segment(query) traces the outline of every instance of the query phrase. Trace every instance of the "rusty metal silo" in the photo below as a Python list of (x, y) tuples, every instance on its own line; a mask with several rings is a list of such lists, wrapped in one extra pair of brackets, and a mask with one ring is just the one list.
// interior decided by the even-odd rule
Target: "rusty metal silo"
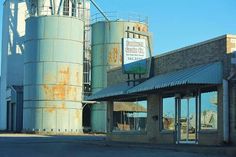
[[(73, 5), (75, 8), (67, 8), (72, 1), (66, 1), (58, 0), (53, 6), (46, 7), (43, 5), (44, 8), (40, 8), (41, 3), (33, 4), (29, 5), (36, 7), (31, 9), (32, 11), (26, 21), (25, 57), (24, 62), (24, 110), (23, 129), (27, 132), (37, 132), (73, 134), (82, 132), (82, 97), (83, 75), (83, 43), (84, 23), (79, 16), (79, 10), (77, 10), (77, 3)], [(59, 8), (61, 1), (64, 2), (62, 9)], [(68, 6), (64, 3), (68, 2)], [(49, 1), (41, 1), (44, 2), (51, 2)]]
[[(115, 20), (107, 21), (97, 21), (92, 24), (92, 82), (92, 93), (94, 93), (106, 87), (107, 87), (107, 71), (122, 65), (122, 38), (139, 38), (139, 36), (135, 34), (131, 33), (127, 33), (126, 30), (145, 32), (149, 31), (148, 30), (147, 20), (133, 20), (135, 21), (129, 20), (119, 20)], [(106, 132), (106, 105), (107, 104), (103, 103), (92, 105), (91, 116), (91, 121), (92, 131), (97, 132)]]

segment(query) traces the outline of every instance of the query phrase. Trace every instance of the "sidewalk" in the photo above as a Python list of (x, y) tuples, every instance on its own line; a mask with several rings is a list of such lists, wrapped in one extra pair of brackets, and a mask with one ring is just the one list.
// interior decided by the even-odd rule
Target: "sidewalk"
[(125, 147), (123, 146), (130, 147), (137, 147), (151, 149), (156, 149), (169, 150), (179, 152), (180, 152), (199, 153), (213, 155), (224, 155), (232, 157), (236, 157), (236, 146), (212, 146), (194, 145), (185, 144), (175, 145), (176, 144), (168, 145), (153, 144), (141, 143), (134, 143), (120, 142), (116, 142), (104, 141), (104, 144), (108, 146)]

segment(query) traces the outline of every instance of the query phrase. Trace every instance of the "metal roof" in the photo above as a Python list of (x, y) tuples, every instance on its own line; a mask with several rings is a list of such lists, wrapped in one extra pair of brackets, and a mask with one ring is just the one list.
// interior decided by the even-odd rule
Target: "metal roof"
[(222, 83), (222, 64), (221, 62), (211, 63), (213, 64), (202, 65), (186, 69), (168, 73), (156, 76), (147, 80), (144, 82), (134, 87), (132, 86), (128, 86), (127, 82), (126, 82), (105, 88), (98, 92), (86, 98), (86, 100), (105, 100), (112, 97), (119, 96), (123, 96), (141, 92), (160, 89), (170, 87), (182, 85), (193, 84), (218, 84)]
[(125, 83), (121, 83), (113, 86), (110, 86), (101, 90), (86, 98), (86, 100), (98, 100), (104, 98), (115, 96), (123, 95), (126, 94), (126, 91), (134, 86), (128, 86), (127, 82), (123, 82)]
[(198, 66), (182, 70), (156, 76), (138, 85), (127, 91), (127, 93), (134, 93), (141, 92), (158, 89), (175, 86), (181, 85), (194, 84), (220, 84), (222, 81), (222, 63), (218, 62), (210, 64)]

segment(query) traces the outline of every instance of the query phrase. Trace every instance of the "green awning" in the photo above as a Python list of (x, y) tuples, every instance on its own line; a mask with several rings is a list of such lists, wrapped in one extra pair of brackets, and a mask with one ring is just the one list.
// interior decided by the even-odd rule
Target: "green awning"
[(156, 76), (132, 88), (127, 91), (127, 93), (132, 93), (143, 92), (153, 90), (161, 89), (169, 87), (180, 86), (180, 85), (207, 84), (221, 84), (222, 82), (222, 63), (218, 62), (216, 63), (209, 64), (205, 65), (202, 65), (186, 69), (173, 72)]

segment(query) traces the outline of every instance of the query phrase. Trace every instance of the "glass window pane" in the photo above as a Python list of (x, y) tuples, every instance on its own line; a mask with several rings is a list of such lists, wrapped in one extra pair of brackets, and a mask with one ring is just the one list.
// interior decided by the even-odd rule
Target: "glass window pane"
[(175, 128), (175, 98), (173, 97), (169, 97), (171, 98), (163, 98), (162, 115), (162, 129), (165, 130), (174, 130)]
[(217, 129), (217, 112), (218, 102), (217, 93), (215, 90), (214, 92), (202, 93), (201, 96), (201, 129), (205, 130), (206, 129)]
[(140, 101), (136, 102), (114, 102), (113, 115), (113, 131), (146, 131), (146, 127), (147, 111), (147, 101)]

